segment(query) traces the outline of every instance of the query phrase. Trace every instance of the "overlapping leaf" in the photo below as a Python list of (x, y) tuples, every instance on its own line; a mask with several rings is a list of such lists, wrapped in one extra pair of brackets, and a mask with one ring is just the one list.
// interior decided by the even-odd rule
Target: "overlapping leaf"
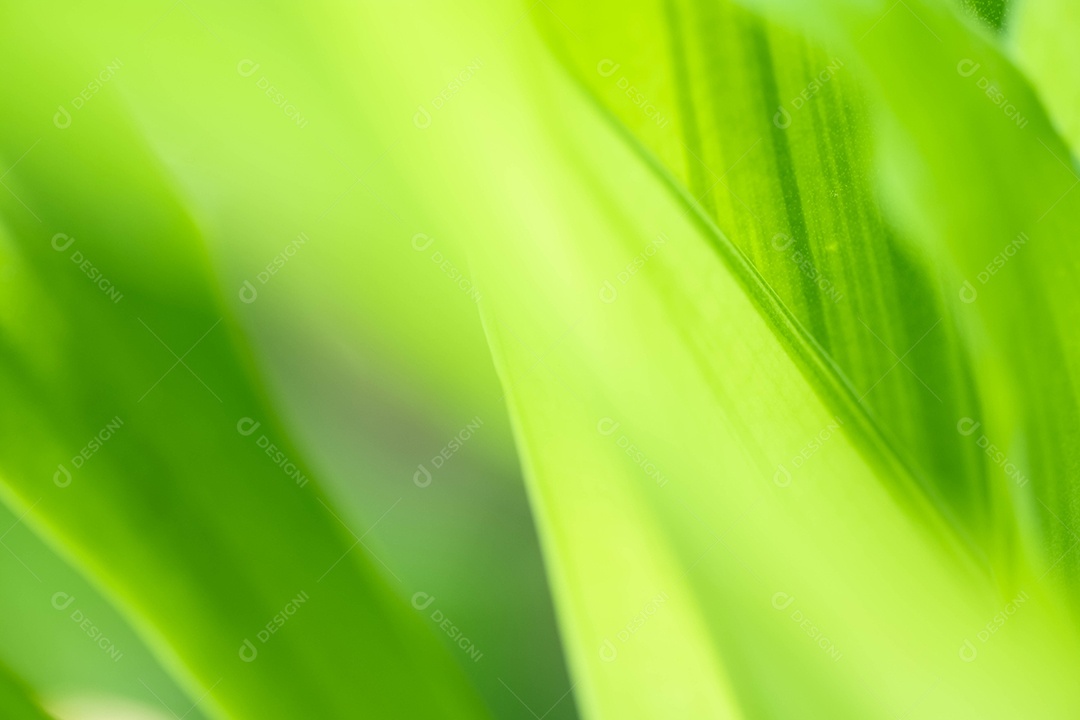
[[(95, 59), (57, 60), (46, 85), (27, 77), (7, 89), (9, 106), (22, 108), (9, 122), (3, 148), (6, 159), (3, 250), (9, 273), (3, 286), (2, 471), (16, 505), (29, 510), (26, 522), (51, 537), (125, 608), (207, 712), (238, 717), (346, 717), (362, 706), (367, 713), (465, 717), (483, 714), (477, 700), (421, 621), (386, 585), (363, 547), (338, 526), (306, 464), (282, 430), (252, 377), (250, 357), (216, 295), (197, 223), (177, 201), (175, 189), (114, 97), (96, 97), (95, 111), (76, 114), (70, 126), (48, 122), (57, 111), (53, 97), (98, 75)], [(38, 56), (27, 35), (4, 46), (12, 58)], [(29, 11), (22, 19), (30, 24), (43, 20)]]

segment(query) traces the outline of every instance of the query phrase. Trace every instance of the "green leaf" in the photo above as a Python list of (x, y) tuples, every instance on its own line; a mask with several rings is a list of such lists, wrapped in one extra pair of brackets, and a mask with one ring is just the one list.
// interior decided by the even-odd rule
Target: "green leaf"
[[(728, 713), (734, 691), (748, 714), (794, 714), (770, 689), (779, 660), (764, 662), (758, 641), (790, 617), (771, 608), (768, 599), (814, 596), (795, 611), (814, 629), (837, 627), (852, 662), (834, 674), (813, 655), (785, 646), (783, 676), (811, 678), (795, 692), (800, 713), (858, 717), (911, 710), (935, 717), (1006, 717), (1038, 699), (1006, 681), (1019, 674), (1027, 684), (1078, 658), (1069, 591), (1045, 581), (1050, 573), (1074, 573), (1074, 358), (1063, 343), (1078, 307), (1067, 287), (1075, 252), (1063, 240), (1076, 224), (1060, 157), (1068, 157), (1026, 83), (995, 46), (940, 6), (858, 8), (837, 2), (824, 20), (799, 5), (783, 8), (821, 36), (811, 42), (722, 3), (659, 3), (629, 15), (613, 7), (552, 3), (542, 22), (554, 48), (640, 156), (638, 172), (575, 110), (564, 123), (583, 139), (559, 156), (577, 172), (531, 190), (565, 219), (525, 217), (548, 232), (509, 247), (476, 240), (493, 293), (488, 329), (512, 403), (557, 587), (587, 711), (599, 715), (646, 714), (666, 694), (647, 685), (682, 653), (700, 657), (707, 649), (684, 625), (640, 646), (650, 661), (616, 671), (603, 665), (604, 628), (637, 621), (626, 605), (644, 606), (662, 577), (676, 587), (679, 618), (687, 623), (698, 607), (726, 670), (680, 697), (682, 712)], [(1027, 604), (1025, 629), (1012, 629), (987, 664), (964, 665), (965, 644), (1001, 610)], [(995, 102), (959, 62), (976, 57), (1015, 105)], [(823, 41), (841, 49), (853, 76), (820, 78), (834, 54), (820, 49)], [(850, 281), (849, 302), (826, 304), (822, 275)], [(1075, 697), (1051, 683), (1048, 715), (1065, 717)], [(710, 537), (733, 552), (708, 570), (698, 567)], [(670, 186), (692, 222), (676, 224), (657, 183)], [(667, 468), (673, 498), (647, 483), (655, 468)], [(807, 486), (797, 505), (775, 495), (788, 484)], [(1044, 662), (1034, 635), (1054, 643), (1054, 661)], [(789, 238), (811, 265), (781, 257)], [(1014, 260), (1018, 232), (1039, 241)], [(978, 283), (976, 303), (964, 303), (964, 279)], [(1008, 246), (1011, 265), (998, 276), (995, 256)], [(560, 91), (537, 101), (549, 117)], [(1014, 304), (1028, 298), (1038, 323)], [(604, 198), (589, 208), (576, 197)], [(895, 62), (900, 47), (912, 62)], [(641, 303), (621, 305), (635, 291)]]
[[(825, 49), (730, 3), (647, 3), (653, 15), (558, 6), (556, 12), (597, 40), (595, 46), (556, 37), (576, 75), (661, 166), (691, 206), (722, 229), (728, 239), (713, 241), (751, 288), (769, 303), (805, 367), (834, 406), (862, 416), (852, 427), (877, 454), (897, 455), (906, 494), (916, 482), (979, 545), (996, 555), (991, 543), (1009, 543), (1009, 526), (996, 520), (998, 502), (981, 481), (982, 456), (978, 448), (954, 431), (958, 418), (979, 414), (970, 361), (953, 322), (942, 322), (949, 302), (930, 262), (913, 250), (878, 198), (868, 102), (861, 91), (852, 53)], [(636, 40), (648, 28), (665, 28), (656, 42), (643, 48)], [(552, 19), (544, 25), (555, 34), (563, 28)]]
[[(1074, 232), (1078, 221), (1071, 139), (1068, 50), (1030, 48), (1047, 19), (1017, 9), (1011, 35), (999, 38), (1005, 3), (663, 0), (583, 5), (552, 0), (522, 7), (491, 2), (406, 4), (223, 6), (31, 5), (9, 8), (0, 56), (36, 71), (10, 77), (0, 200), (0, 477), (8, 505), (101, 589), (205, 714), (225, 717), (484, 716), (471, 683), (497, 715), (572, 716), (574, 699), (586, 717), (968, 717), (1073, 717), (1080, 642), (1075, 619), (1078, 435)], [(564, 689), (544, 600), (530, 560), (530, 527), (520, 515), (501, 404), (507, 400), (574, 683)], [(409, 476), (472, 417), (490, 427), (427, 492)], [(493, 655), (481, 666), (459, 652), (466, 631)], [(417, 612), (419, 592), (440, 596), (439, 617)], [(302, 231), (304, 262), (276, 256)], [(494, 387), (486, 340), (503, 388)]]
[(4, 667), (0, 667), (0, 708), (3, 712), (5, 718), (13, 720), (51, 720), (51, 716), (41, 709), (30, 694), (28, 689)]
[[(183, 713), (196, 701), (182, 692), (157, 661), (121, 612), (107, 601), (100, 592), (22, 523), (23, 519), (0, 506), (0, 525), (4, 530), (2, 541), (5, 551), (0, 554), (0, 583), (7, 590), (0, 598), (0, 617), (7, 619), (0, 627), (2, 662), (34, 689), (42, 704), (64, 720), (68, 707), (81, 707), (91, 702), (109, 707), (124, 698), (150, 708), (172, 707)], [(187, 716), (193, 720), (206, 718), (196, 707)]]
[[(1015, 20), (1010, 28), (1008, 48), (1033, 85), (1059, 133), (1069, 143), (1074, 159), (1080, 146), (1080, 107), (1075, 89), (1080, 76), (1080, 48), (1071, 40), (1080, 24), (1080, 7), (1072, 3), (1053, 0), (1040, 2), (1023, 2), (1018, 5)], [(1069, 163), (1075, 168), (1075, 160)]]
[[(1074, 451), (1052, 427), (1073, 428), (1077, 409), (1069, 381), (1060, 379), (1074, 363), (1058, 340), (1078, 310), (1059, 268), (1073, 265), (1072, 249), (1056, 241), (1073, 222), (1067, 154), (1024, 81), (994, 47), (939, 6), (885, 5), (866, 11), (835, 2), (831, 24), (807, 14), (806, 24), (823, 35), (814, 43), (725, 3), (656, 3), (653, 17), (558, 6), (559, 16), (598, 39), (594, 46), (578, 42), (555, 20), (544, 23), (577, 75), (663, 165), (701, 213), (713, 219), (738, 245), (735, 262), (750, 265), (796, 318), (814, 349), (806, 369), (832, 387), (832, 406), (862, 404), (870, 417), (852, 430), (883, 437), (944, 516), (1006, 575), (1030, 553), (1042, 553), (1048, 567), (1072, 545), (1070, 483)], [(1007, 463), (955, 429), (966, 417), (986, 428), (978, 440), (1013, 449)], [(1006, 365), (972, 365), (986, 332)], [(1031, 324), (1010, 299), (1027, 296), (1049, 321)], [(645, 27), (666, 27), (666, 39), (643, 49), (637, 41)], [(894, 61), (898, 47), (921, 49), (902, 71)], [(1030, 241), (1032, 249), (997, 280), (997, 270)], [(991, 277), (996, 278), (974, 306), (962, 301)], [(1047, 478), (1037, 494), (1023, 480), (1033, 475)], [(1021, 276), (1023, 266), (1034, 266), (1046, 277)], [(1060, 523), (1039, 504), (1063, 514)], [(925, 108), (947, 108), (940, 119)], [(1027, 406), (1018, 426), (1015, 408)], [(984, 149), (992, 137), (992, 164)], [(1018, 545), (1015, 526), (1027, 537)]]
[[(1076, 640), (1053, 597), (1024, 575), (1025, 611), (970, 666), (957, 654), (1013, 595), (1004, 598), (944, 530), (931, 530), (933, 513), (924, 506), (918, 522), (874, 479), (882, 469), (862, 456), (847, 430), (852, 421), (822, 403), (731, 270), (715, 255), (713, 229), (686, 211), (589, 110), (567, 100), (573, 93), (556, 85), (566, 139), (557, 157), (570, 168), (528, 188), (542, 207), (560, 207), (561, 221), (537, 211), (522, 217), (520, 243), (477, 243), (476, 263), (492, 304), (487, 327), (510, 398), (583, 708), (590, 717), (652, 717), (664, 708), (679, 716), (807, 716), (862, 717), (905, 712), (929, 692), (919, 711), (929, 717), (1006, 717), (1029, 701), (1061, 714), (1076, 700), (1052, 675), (1059, 666), (1075, 667)], [(600, 292), (643, 253), (648, 258), (606, 304)], [(494, 149), (483, 159), (479, 142), (469, 146), (476, 163), (515, 162), (511, 146)], [(542, 133), (515, 122), (517, 136), (536, 148)], [(1027, 662), (1039, 666), (1020, 686), (1009, 681)], [(776, 473), (782, 464), (793, 468), (790, 482)], [(776, 677), (785, 677), (786, 693), (774, 693)]]
[[(827, 2), (824, 15), (811, 17), (780, 2), (793, 18), (817, 29), (828, 20), (832, 35), (856, 53), (879, 101), (883, 185), (914, 247), (940, 271), (951, 322), (958, 327), (971, 356), (979, 359), (974, 374), (978, 414), (964, 414), (981, 424), (976, 442), (990, 451), (981, 482), (999, 497), (996, 529), (1015, 521), (1025, 538), (1013, 561), (1049, 568), (1061, 561), (1067, 581), (1072, 585), (1080, 559), (1071, 554), (1079, 519), (1076, 509), (1077, 446), (1073, 441), (1080, 429), (1076, 391), (1080, 358), (1066, 340), (1080, 317), (1072, 275), (1080, 265), (1080, 252), (1066, 239), (1080, 218), (1080, 199), (1072, 192), (1078, 181), (1067, 146), (1056, 133), (1029, 83), (999, 48), (934, 2), (911, 3), (908, 12), (893, 17), (884, 4), (857, 9), (842, 2)], [(902, 70), (893, 58), (899, 47), (916, 48)]]
[[(340, 526), (308, 466), (283, 430), (252, 371), (252, 360), (214, 286), (200, 229), (135, 124), (116, 99), (103, 96), (69, 128), (40, 127), (64, 94), (98, 72), (96, 59), (79, 58), (5, 90), (20, 97), (21, 113), (9, 121), (3, 148), (7, 170), (2, 248), (10, 273), (2, 288), (0, 382), (6, 402), (0, 415), (2, 470), (14, 507), (103, 586), (208, 714), (238, 717), (346, 717), (356, 713), (469, 717), (484, 715), (465, 679), (414, 612), (390, 589), (362, 541)], [(12, 59), (41, 56), (29, 37), (5, 46)], [(108, 163), (100, 163), (101, 148), (111, 148)]]

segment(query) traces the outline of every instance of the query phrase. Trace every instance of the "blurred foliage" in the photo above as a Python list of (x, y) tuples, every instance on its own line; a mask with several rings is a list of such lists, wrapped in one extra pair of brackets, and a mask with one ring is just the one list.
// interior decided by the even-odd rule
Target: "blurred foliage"
[(48, 2), (5, 6), (0, 54), (9, 68), (0, 159), (0, 488), (5, 503), (0, 610), (0, 706), (5, 717), (42, 717), (38, 701), (59, 719), (449, 717), (551, 718), (1076, 717), (1078, 451), (1077, 254), (1075, 13), (1068, 3), (932, 0), (643, 0), (633, 3), (399, 1), (395, 3)]

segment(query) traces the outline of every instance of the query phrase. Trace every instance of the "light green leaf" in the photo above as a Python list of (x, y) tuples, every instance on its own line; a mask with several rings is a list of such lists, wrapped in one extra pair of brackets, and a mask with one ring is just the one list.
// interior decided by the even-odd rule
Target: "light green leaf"
[(12, 720), (51, 720), (50, 716), (42, 710), (32, 698), (27, 688), (18, 680), (11, 675), (6, 668), (0, 666), (0, 710), (5, 718)]
[[(4, 550), (0, 555), (0, 583), (6, 590), (0, 597), (0, 661), (32, 687), (42, 702), (62, 720), (83, 720), (79, 715), (69, 716), (57, 708), (79, 707), (91, 702), (108, 708), (124, 700), (151, 709), (157, 708), (168, 717), (168, 707), (182, 712), (192, 707), (194, 700), (178, 688), (122, 614), (102, 596), (100, 592), (22, 523), (23, 519), (0, 506), (0, 525)], [(186, 716), (191, 720), (206, 718), (196, 707)]]
[(1069, 144), (1074, 158), (1080, 145), (1080, 104), (1077, 99), (1076, 87), (1080, 77), (1080, 47), (1072, 41), (1080, 24), (1080, 5), (1056, 0), (1029, 1), (1018, 3), (1015, 20), (1010, 29), (1008, 47), (1040, 96), (1058, 131)]
[[(21, 112), (9, 120), (2, 150), (7, 162), (2, 251), (10, 273), (2, 287), (0, 382), (6, 402), (0, 415), (2, 471), (12, 505), (97, 581), (124, 610), (207, 713), (235, 717), (347, 717), (354, 714), (460, 717), (484, 715), (470, 688), (422, 621), (388, 586), (362, 542), (340, 526), (307, 466), (277, 420), (252, 372), (252, 360), (213, 284), (198, 224), (118, 100), (103, 95), (67, 129), (40, 124), (56, 112), (55, 99), (99, 72), (95, 58), (51, 62), (48, 73), (23, 79), (4, 90)], [(4, 46), (12, 61), (48, 52), (23, 36)], [(111, 148), (108, 162), (101, 162), (101, 148)]]
[[(813, 28), (831, 27), (829, 34), (857, 55), (879, 102), (880, 153), (884, 188), (914, 247), (940, 271), (951, 321), (958, 327), (971, 356), (980, 359), (974, 373), (979, 415), (964, 414), (981, 424), (975, 441), (988, 451), (982, 483), (998, 501), (996, 528), (1015, 520), (1027, 541), (1013, 561), (1051, 568), (1060, 561), (1067, 579), (1073, 583), (1080, 558), (1071, 554), (1079, 519), (1076, 508), (1077, 446), (1074, 439), (1080, 431), (1076, 391), (1079, 357), (1067, 340), (1080, 317), (1072, 275), (1080, 266), (1080, 251), (1067, 239), (1080, 218), (1080, 198), (1072, 192), (1079, 182), (1066, 145), (1057, 135), (1029, 83), (996, 46), (934, 2), (910, 3), (906, 13), (893, 15), (884, 3), (857, 8), (844, 2), (826, 2), (821, 15), (808, 16), (791, 4), (775, 3), (785, 14)], [(893, 55), (899, 47), (916, 49), (901, 69)]]
[[(651, 14), (555, 3), (543, 23), (564, 60), (643, 152), (638, 171), (573, 109), (565, 121), (581, 139), (559, 157), (581, 157), (575, 175), (532, 189), (571, 220), (528, 218), (536, 240), (512, 245), (477, 242), (492, 292), (488, 331), (509, 391), (568, 633), (587, 711), (597, 716), (647, 716), (667, 693), (648, 689), (679, 653), (710, 656), (686, 624), (641, 647), (649, 661), (619, 670), (603, 665), (603, 623), (620, 628), (612, 610), (665, 579), (675, 587), (679, 619), (692, 624), (695, 605), (720, 648), (712, 682), (688, 683), (679, 711), (746, 714), (860, 717), (912, 712), (929, 717), (1006, 717), (1035, 702), (1051, 717), (1067, 717), (1076, 699), (1055, 680), (1030, 697), (1009, 677), (1039, 684), (1052, 667), (1077, 666), (1076, 632), (1066, 609), (1073, 601), (1043, 581), (1055, 570), (1071, 575), (1073, 438), (1072, 358), (1060, 342), (1078, 306), (1065, 285), (1073, 254), (1048, 233), (1076, 226), (1071, 207), (1054, 201), (1067, 186), (1052, 168), (1063, 149), (1023, 80), (994, 47), (941, 7), (880, 24), (884, 36), (860, 43), (888, 15), (835, 3), (830, 25), (806, 13), (807, 29), (832, 28), (826, 39), (850, 55), (853, 78), (808, 85), (831, 55), (723, 4), (659, 4)], [(775, 227), (806, 247), (816, 277), (826, 268), (858, 285), (854, 302), (823, 308), (824, 286), (770, 248)], [(783, 660), (762, 658), (758, 640), (790, 617), (773, 603), (805, 596)], [(1025, 626), (995, 637), (992, 661), (967, 665), (983, 626), (1025, 604)], [(1021, 228), (1044, 241), (988, 284), (977, 277)], [(1018, 103), (1005, 113), (956, 65), (974, 54)], [(822, 647), (851, 647), (836, 673), (793, 644), (830, 626), (845, 634)], [(783, 116), (768, 130), (776, 103), (811, 95), (792, 106), (808, 129), (800, 136)], [(790, 702), (769, 692), (776, 673), (804, 678)], [(679, 223), (657, 180), (670, 184), (694, 220)], [(698, 566), (710, 539), (733, 552), (708, 570)], [(922, 361), (905, 359), (940, 324), (942, 337)], [(890, 393), (869, 394), (901, 364), (907, 372)], [(1038, 324), (1006, 302), (1017, 297), (1033, 298)], [(974, 305), (960, 300), (964, 277), (981, 284)], [(669, 494), (648, 482), (660, 467), (671, 480)], [(897, 47), (917, 49), (913, 63), (895, 65)], [(797, 503), (776, 493), (802, 484)], [(982, 149), (988, 136), (1001, 151), (989, 159)], [(605, 198), (590, 207), (575, 197)]]
[[(656, 158), (690, 205), (717, 225), (729, 239), (713, 241), (751, 287), (765, 283), (765, 290), (751, 290), (780, 301), (774, 312), (805, 369), (834, 406), (862, 416), (851, 428), (874, 453), (896, 456), (905, 467), (903, 493), (917, 483), (984, 551), (997, 555), (1008, 552), (1010, 530), (981, 478), (983, 458), (978, 448), (954, 431), (958, 418), (979, 414), (969, 358), (953, 323), (943, 319), (949, 303), (931, 262), (913, 251), (878, 199), (868, 104), (863, 95), (852, 53), (825, 49), (727, 2), (645, 4), (653, 13), (625, 14), (601, 7), (557, 6), (557, 12), (597, 41), (593, 45), (576, 41), (553, 19), (545, 24), (580, 80), (630, 130), (648, 155)], [(648, 28), (664, 28), (655, 42), (643, 46), (637, 39)]]
[[(589, 717), (655, 717), (662, 707), (681, 716), (805, 716), (862, 717), (905, 713), (929, 692), (919, 708), (924, 717), (1005, 717), (1035, 698), (1056, 717), (1075, 701), (1060, 683), (1041, 674), (1061, 665), (1075, 666), (1076, 643), (1054, 602), (1027, 575), (1023, 578), (1025, 613), (969, 666), (958, 653), (1007, 601), (944, 533), (913, 520), (873, 478), (879, 469), (867, 463), (845, 431), (850, 422), (822, 403), (731, 273), (715, 254), (707, 226), (686, 215), (647, 169), (609, 137), (595, 116), (564, 101), (565, 123), (579, 140), (567, 142), (559, 158), (582, 157), (574, 169), (528, 190), (575, 220), (566, 224), (526, 215), (527, 241), (482, 246), (483, 283), (492, 298), (488, 329), (510, 397), (539, 515), (583, 708)], [(645, 252), (649, 258), (609, 304), (602, 299), (603, 282)], [(1030, 697), (1008, 679), (1031, 661), (1041, 668), (1023, 681), (1040, 685)], [(809, 456), (788, 483), (775, 481), (777, 469), (805, 451)], [(492, 166), (508, 157), (504, 146), (485, 160)], [(661, 231), (668, 239), (650, 255), (648, 249)], [(784, 678), (786, 693), (773, 692), (777, 676)], [(589, 194), (573, 178), (592, 178)], [(610, 198), (599, 210), (590, 202), (593, 197)], [(517, 135), (534, 139), (518, 122)]]

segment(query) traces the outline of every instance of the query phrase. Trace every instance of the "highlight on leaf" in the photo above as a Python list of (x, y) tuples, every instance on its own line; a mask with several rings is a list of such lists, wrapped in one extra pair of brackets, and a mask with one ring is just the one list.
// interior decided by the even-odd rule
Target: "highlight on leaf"
[(1077, 715), (1080, 425), (1076, 228), (1080, 225), (1075, 33), (1080, 18), (1068, 3), (989, 0), (691, 0), (363, 3), (78, 3), (54, 0), (7, 8), (0, 53), (10, 68), (0, 149), (0, 543), (0, 716), (65, 720), (192, 718), (1072, 718)]

